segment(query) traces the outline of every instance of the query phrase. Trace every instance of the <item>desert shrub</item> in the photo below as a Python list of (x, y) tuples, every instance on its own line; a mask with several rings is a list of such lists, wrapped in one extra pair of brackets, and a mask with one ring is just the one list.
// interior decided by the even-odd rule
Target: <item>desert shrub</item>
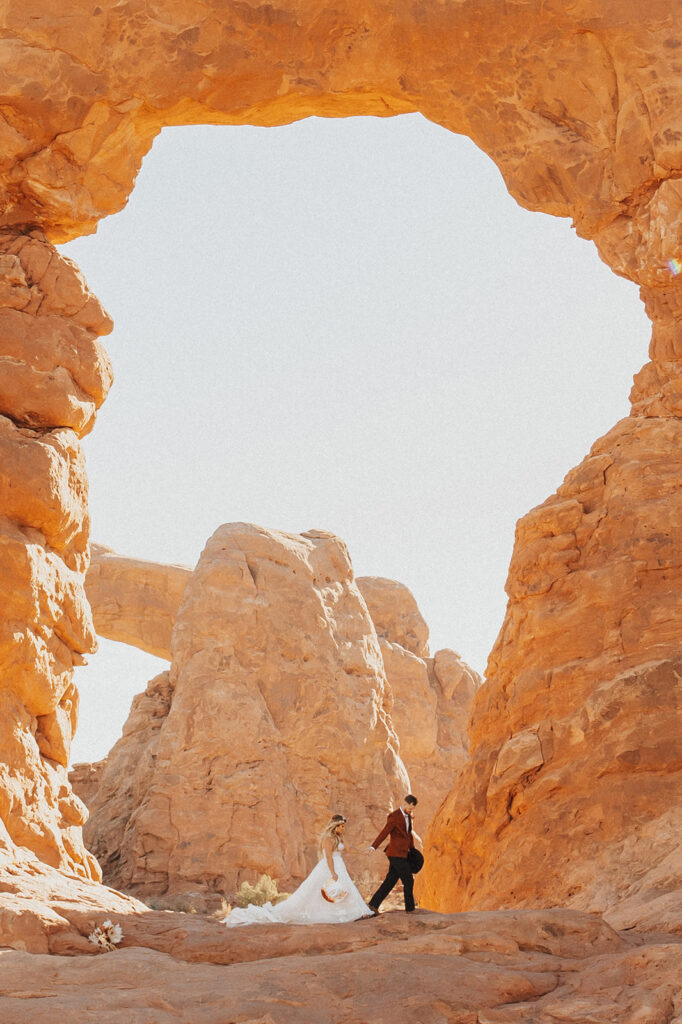
[(276, 881), (266, 874), (262, 874), (255, 886), (244, 880), (234, 898), (234, 905), (242, 908), (252, 904), (261, 906), (270, 901), (274, 905), (286, 899), (288, 894), (279, 892)]
[(208, 917), (219, 920), (223, 920), (228, 915), (233, 906), (222, 897), (220, 903), (214, 910), (206, 912)]

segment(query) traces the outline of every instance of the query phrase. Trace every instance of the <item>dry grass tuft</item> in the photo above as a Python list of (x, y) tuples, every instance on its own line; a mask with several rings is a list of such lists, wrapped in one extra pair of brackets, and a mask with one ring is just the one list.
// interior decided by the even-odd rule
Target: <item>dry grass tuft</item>
[(287, 898), (288, 894), (279, 892), (277, 882), (268, 875), (263, 873), (255, 885), (245, 881), (241, 885), (234, 897), (235, 906), (242, 908), (252, 904), (261, 906), (268, 902), (274, 905), (281, 902)]

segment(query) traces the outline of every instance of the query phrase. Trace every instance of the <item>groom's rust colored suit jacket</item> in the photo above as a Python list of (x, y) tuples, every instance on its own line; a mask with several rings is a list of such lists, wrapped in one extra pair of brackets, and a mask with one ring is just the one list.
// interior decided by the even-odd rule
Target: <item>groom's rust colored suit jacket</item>
[(377, 849), (387, 836), (390, 836), (389, 843), (385, 850), (386, 856), (391, 857), (406, 858), (410, 849), (414, 846), (413, 831), (408, 834), (404, 816), (401, 809), (396, 809), (389, 814), (385, 826), (371, 845)]

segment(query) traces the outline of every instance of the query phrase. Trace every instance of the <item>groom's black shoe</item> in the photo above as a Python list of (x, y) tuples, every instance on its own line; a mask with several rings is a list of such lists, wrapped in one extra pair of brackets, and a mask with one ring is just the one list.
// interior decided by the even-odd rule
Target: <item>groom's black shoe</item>
[(368, 908), (373, 912), (374, 916), (378, 916), (379, 914), (379, 909), (371, 904), (367, 904)]

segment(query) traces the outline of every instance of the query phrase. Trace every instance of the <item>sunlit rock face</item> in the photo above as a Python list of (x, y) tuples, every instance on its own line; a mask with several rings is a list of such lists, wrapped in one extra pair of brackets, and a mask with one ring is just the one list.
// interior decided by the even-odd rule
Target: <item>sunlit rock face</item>
[(409, 772), (411, 791), (419, 799), (414, 821), (417, 834), (423, 834), (443, 800), (451, 789), (468, 756), (467, 728), (473, 697), (481, 681), (480, 676), (464, 662), (456, 652), (445, 648), (429, 656), (429, 629), (410, 590), (403, 583), (379, 577), (358, 577), (357, 584), (366, 602), (377, 633), (391, 694), (391, 717), (400, 741), (401, 756)]
[(467, 134), (496, 161), (516, 198), (525, 206), (574, 218), (585, 235), (603, 234), (603, 249), (618, 253), (619, 271), (638, 274), (642, 263), (639, 242), (650, 233), (645, 223), (663, 204), (657, 188), (664, 186), (667, 223), (677, 203), (675, 174), (680, 168), (679, 136), (682, 89), (678, 54), (679, 30), (675, 0), (654, 0), (645, 8), (613, 0), (579, 0), (569, 6), (537, 0), (501, 6), (493, 0), (479, 0), (421, 8), (405, 2), (337, 6), (323, 9), (311, 0), (285, 0), (275, 10), (268, 4), (237, 5), (177, 3), (158, 14), (137, 0), (125, 4), (77, 0), (61, 13), (36, 0), (9, 3), (4, 13), (3, 181), (7, 197), (6, 219), (41, 223), (62, 239), (92, 229), (98, 218), (124, 206), (143, 156), (162, 125), (198, 122), (267, 124), (284, 123), (308, 115), (392, 114), (417, 110), (450, 129)]
[(447, 649), (437, 651), (433, 658), (421, 659), (398, 644), (381, 637), (379, 641), (391, 696), (390, 711), (392, 721), (400, 741), (400, 752), (409, 774), (411, 792), (419, 798), (415, 816), (415, 831), (423, 836), (439, 807), (457, 781), (458, 774), (468, 759), (467, 726), (474, 696), (481, 680), (477, 673), (454, 651)]
[(91, 606), (95, 630), (99, 636), (132, 645), (157, 657), (170, 661), (171, 636), (183, 594), (192, 571), (189, 567), (157, 563), (123, 556), (104, 546), (93, 544), (91, 548), (91, 559), (85, 582), (87, 598)]
[(509, 600), (506, 617), (488, 665), (487, 681), (475, 698), (470, 731), (472, 756), (429, 834), (430, 853), (422, 885), (424, 900), (448, 909), (557, 904), (607, 912), (615, 923), (653, 927), (657, 915), (682, 929), (682, 861), (680, 853), (680, 803), (682, 799), (682, 684), (679, 626), (682, 615), (682, 456), (682, 425), (678, 419), (631, 417), (618, 423), (567, 476), (558, 492), (519, 521), (507, 585)]
[(397, 644), (405, 650), (420, 658), (429, 657), (429, 629), (409, 588), (400, 582), (380, 577), (357, 577), (357, 585), (366, 603), (379, 638)]
[[(563, 909), (512, 910), (447, 916), (422, 911), (410, 916), (390, 912), (375, 920), (314, 927), (275, 925), (233, 930), (199, 914), (152, 911), (106, 887), (68, 880), (41, 864), (19, 891), (14, 878), (1, 875), (0, 907), (8, 904), (7, 890), (22, 909), (4, 930), (0, 961), (3, 983), (0, 993), (0, 1019), (16, 1024), (53, 1024), (54, 1020), (106, 1020), (108, 1024), (126, 1024), (130, 1021), (200, 1020), (202, 1024), (224, 1024), (232, 1021), (286, 1024), (358, 1024), (376, 1019), (408, 1024), (412, 1020), (448, 1020), (448, 1024), (545, 1024), (557, 1022), (600, 1024), (668, 1024), (679, 1019), (682, 1007), (679, 977), (682, 970), (682, 943), (656, 936), (617, 934), (600, 917)], [(122, 930), (122, 941), (112, 955), (98, 955), (87, 937), (94, 920), (113, 919)]]
[(95, 637), (83, 584), (88, 558), (87, 480), (79, 438), (91, 429), (95, 414), (111, 383), (111, 366), (97, 337), (111, 330), (111, 322), (73, 264), (60, 256), (37, 229), (26, 235), (0, 232), (0, 362), (0, 834), (50, 864), (99, 879), (98, 866), (82, 845), (81, 827), (87, 812), (71, 791), (66, 771), (79, 706), (73, 679), (73, 666), (83, 663), (82, 655), (95, 649)]
[(122, 738), (111, 752), (92, 803), (88, 835), (111, 883), (127, 891), (164, 894), (195, 889), (231, 893), (240, 880), (266, 871), (286, 886), (304, 877), (317, 859), (317, 836), (331, 814), (340, 811), (348, 816), (348, 851), (358, 879), (368, 874), (368, 857), (360, 855), (409, 784), (388, 712), (390, 698), (376, 633), (354, 580), (347, 548), (335, 535), (314, 531), (294, 536), (244, 524), (228, 524), (215, 531), (188, 583), (173, 633), (171, 671), (158, 677), (136, 701)]
[[(359, 578), (355, 585), (345, 545), (333, 535), (312, 533), (297, 537), (237, 524), (218, 530), (224, 547), (211, 540), (210, 602), (204, 592), (206, 553), (194, 579), (190, 570), (129, 559), (97, 546), (86, 581), (97, 629), (138, 646), (161, 625), (178, 629), (167, 653), (172, 669), (157, 676), (135, 699), (120, 740), (102, 762), (78, 765), (69, 774), (75, 791), (93, 813), (85, 831), (86, 841), (98, 856), (106, 882), (165, 897), (181, 886), (221, 893), (239, 877), (261, 869), (282, 879), (296, 878), (315, 855), (314, 837), (325, 816), (339, 809), (348, 815), (356, 846), (373, 839), (390, 805), (411, 789), (418, 794), (417, 828), (424, 832), (467, 757), (467, 721), (479, 678), (454, 651), (440, 650), (433, 658), (416, 656), (404, 643), (428, 656), (428, 628), (408, 587), (384, 578)], [(229, 869), (216, 876), (213, 845), (194, 835), (191, 862), (181, 879), (167, 871), (161, 882), (152, 858), (144, 857), (131, 874), (130, 844), (150, 843), (149, 794), (159, 790), (159, 744), (169, 744), (165, 730), (172, 729), (194, 778), (208, 778), (218, 769), (221, 779), (235, 774), (234, 786), (221, 785), (222, 846)], [(189, 732), (178, 739), (178, 718), (192, 702), (203, 703), (204, 675), (189, 682), (182, 636), (191, 638), (191, 668), (220, 657), (221, 672), (211, 674), (211, 732), (204, 735), (193, 712)], [(213, 786), (189, 791), (181, 784), (193, 812), (217, 820)], [(294, 872), (266, 850), (274, 827), (280, 830), (296, 868)], [(377, 763), (367, 764), (367, 739), (378, 727), (386, 745)], [(190, 604), (175, 608), (170, 588), (176, 581)], [(407, 774), (387, 769), (398, 745)], [(355, 793), (375, 792), (373, 806), (357, 804)], [(232, 814), (239, 814), (239, 834), (250, 838), (233, 843)], [(243, 572), (244, 564), (254, 566), (256, 592)], [(181, 676), (186, 694), (178, 705), (175, 681)], [(256, 857), (246, 851), (259, 834), (263, 839)], [(136, 833), (141, 814), (147, 830), (143, 841)], [(231, 759), (227, 749), (233, 735), (240, 737)], [(238, 781), (248, 783), (249, 801), (239, 792)], [(262, 716), (272, 721), (263, 736), (259, 731)], [(282, 714), (291, 704), (297, 709), (294, 719)], [(343, 662), (357, 657), (357, 668)], [(357, 861), (362, 874), (370, 865)]]

